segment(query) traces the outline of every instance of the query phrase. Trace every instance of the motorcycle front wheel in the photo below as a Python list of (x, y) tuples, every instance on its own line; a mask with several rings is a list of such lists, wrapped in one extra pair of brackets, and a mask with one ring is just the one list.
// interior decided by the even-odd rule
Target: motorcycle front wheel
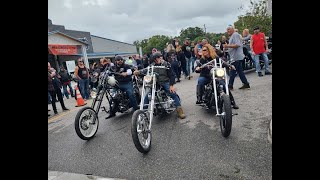
[(145, 112), (141, 110), (137, 110), (133, 113), (132, 120), (132, 124), (131, 129), (132, 137), (134, 144), (138, 151), (144, 154), (145, 154), (149, 152), (151, 148), (151, 138), (152, 140), (151, 130), (149, 129), (149, 125), (150, 121), (149, 118)]
[(224, 137), (228, 137), (229, 136), (231, 132), (232, 122), (232, 113), (230, 97), (228, 95), (224, 94), (223, 94), (221, 98), (222, 102), (221, 101), (220, 113), (224, 115), (221, 115), (220, 118), (220, 122), (221, 132)]
[(99, 123), (98, 117), (94, 109), (90, 107), (82, 107), (84, 108), (80, 109), (75, 118), (75, 129), (76, 133), (81, 139), (85, 140), (89, 140), (94, 137), (98, 129)]

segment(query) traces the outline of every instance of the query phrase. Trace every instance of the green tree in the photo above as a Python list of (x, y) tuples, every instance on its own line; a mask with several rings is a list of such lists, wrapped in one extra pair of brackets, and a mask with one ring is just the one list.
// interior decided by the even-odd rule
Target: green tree
[(247, 11), (245, 15), (239, 16), (237, 21), (234, 24), (235, 28), (238, 28), (240, 35), (244, 29), (249, 29), (249, 30), (251, 34), (253, 33), (253, 29), (255, 26), (259, 26), (262, 32), (263, 32), (268, 36), (272, 31), (272, 16), (267, 14), (267, 5), (265, 0), (261, 0), (257, 2), (254, 2), (250, 0), (251, 7), (250, 5), (249, 11)]
[(168, 36), (162, 35), (157, 35), (153, 36), (146, 41), (143, 40), (141, 44), (142, 49), (143, 53), (143, 54), (150, 53), (151, 53), (152, 49), (155, 48), (161, 51), (166, 47), (166, 43), (171, 41), (169, 40), (172, 39)]
[(180, 32), (180, 36), (178, 38), (183, 42), (185, 38), (190, 38), (191, 42), (192, 41), (196, 38), (200, 36), (204, 36), (205, 34), (203, 30), (201, 28), (197, 27), (189, 27), (186, 29), (182, 29)]

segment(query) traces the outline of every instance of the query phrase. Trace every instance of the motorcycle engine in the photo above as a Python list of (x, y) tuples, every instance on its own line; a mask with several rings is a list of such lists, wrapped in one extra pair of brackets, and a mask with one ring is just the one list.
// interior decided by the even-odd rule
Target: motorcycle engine
[(116, 101), (118, 105), (118, 107), (116, 107), (120, 110), (119, 111), (123, 113), (124, 112), (128, 110), (129, 108), (130, 103), (129, 99), (126, 94), (127, 93), (120, 91), (122, 90), (117, 90), (112, 96), (115, 102)]
[(211, 98), (212, 92), (213, 91), (210, 85), (206, 86), (205, 85), (204, 95), (203, 93), (203, 98), (204, 102), (208, 102)]

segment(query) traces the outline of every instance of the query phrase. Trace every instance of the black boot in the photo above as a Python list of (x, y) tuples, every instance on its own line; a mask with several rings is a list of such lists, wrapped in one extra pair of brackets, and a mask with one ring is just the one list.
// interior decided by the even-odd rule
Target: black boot
[(229, 95), (231, 103), (232, 108), (235, 109), (239, 109), (239, 108), (236, 104), (233, 96), (231, 92), (230, 91), (229, 89)]
[(113, 112), (111, 112), (109, 116), (104, 119), (108, 119), (117, 115)]
[(60, 103), (63, 110), (68, 110), (70, 109), (66, 108), (63, 100), (61, 100)]
[(52, 101), (52, 108), (54, 112), (54, 114), (58, 114), (56, 106), (55, 101)]
[(203, 103), (202, 96), (203, 96), (204, 86), (202, 85), (197, 85), (197, 99), (196, 104), (200, 104)]

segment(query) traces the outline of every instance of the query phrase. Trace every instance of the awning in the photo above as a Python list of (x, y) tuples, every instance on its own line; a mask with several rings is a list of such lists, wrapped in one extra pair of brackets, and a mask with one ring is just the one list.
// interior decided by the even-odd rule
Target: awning
[(74, 55), (78, 54), (77, 46), (75, 45), (62, 45), (52, 44), (48, 44), (48, 48), (50, 52), (50, 54), (59, 55)]

